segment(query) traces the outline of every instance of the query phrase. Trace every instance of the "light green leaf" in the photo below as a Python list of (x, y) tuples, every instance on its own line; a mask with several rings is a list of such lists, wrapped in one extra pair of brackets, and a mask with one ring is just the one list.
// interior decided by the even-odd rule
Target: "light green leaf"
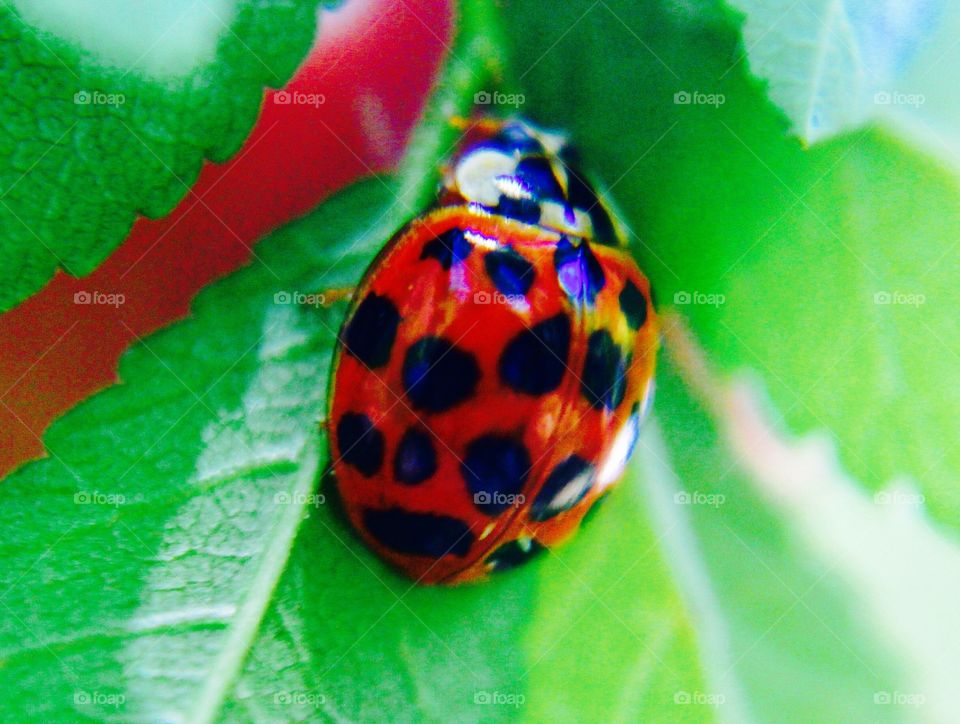
[(770, 96), (790, 118), (795, 133), (807, 142), (814, 142), (856, 127), (890, 107), (908, 103), (910, 94), (898, 86), (910, 57), (933, 30), (942, 3), (938, 0), (911, 0), (907, 2), (865, 2), (861, 0), (816, 0), (809, 2), (746, 0), (729, 0), (731, 5), (744, 13), (743, 36), (744, 54), (752, 72), (767, 82)]
[[(842, 466), (856, 479), (874, 485), (908, 475), (920, 486), (935, 517), (960, 528), (960, 498), (952, 472), (960, 468), (960, 448), (953, 444), (951, 421), (960, 413), (960, 394), (951, 382), (960, 350), (954, 345), (960, 331), (953, 309), (960, 301), (950, 272), (960, 251), (960, 190), (953, 172), (889, 131), (866, 129), (805, 150), (785, 135), (783, 120), (741, 68), (712, 85), (728, 66), (725, 59), (736, 52), (737, 40), (730, 28), (678, 21), (671, 25), (652, 8), (594, 7), (547, 55), (523, 37), (516, 38), (514, 65), (523, 73), (529, 113), (560, 126), (568, 109), (562, 88), (578, 97), (574, 134), (611, 184), (642, 266), (652, 278), (661, 303), (682, 309), (713, 360), (726, 369), (752, 368), (762, 375), (772, 399), (793, 430), (827, 429), (837, 437)], [(720, 106), (675, 105), (671, 100), (678, 87), (709, 89), (727, 97)], [(512, 23), (536, 25), (539, 14), (533, 5), (514, 1)], [(568, 8), (572, 23), (590, 4)], [(643, 79), (644, 93), (622, 93)]]
[(397, 578), (358, 545), (341, 521), (320, 511), (305, 523), (301, 540), (229, 707), (230, 721), (307, 719), (318, 710), (331, 719), (421, 721), (580, 720), (594, 716), (613, 721), (669, 721), (676, 692), (702, 690), (690, 623), (668, 579), (639, 489), (629, 484), (617, 492), (573, 544), (485, 585), (448, 590), (417, 586)]
[(939, 158), (947, 158), (954, 169), (960, 168), (960, 95), (955, 92), (955, 79), (953, 69), (960, 67), (960, 46), (956, 41), (960, 28), (960, 7), (946, 2), (935, 23), (897, 84), (898, 96), (889, 98), (900, 102), (885, 105), (885, 117), (900, 131)]
[(309, 48), (315, 34), (318, 0), (292, 3), (263, 3), (250, 0), (232, 0), (129, 3), (111, 0), (94, 12), (62, 0), (3, 0), (0, 4), (0, 75), (4, 90), (0, 108), (4, 131), (0, 136), (0, 280), (0, 311), (5, 311), (39, 289), (59, 267), (78, 277), (89, 273), (123, 240), (138, 213), (155, 218), (169, 212), (195, 181), (204, 158), (222, 162), (238, 149), (257, 117), (265, 86), (282, 87)]
[(820, 434), (793, 441), (781, 437), (751, 387), (717, 388), (713, 418), (694, 404), (672, 369), (660, 377), (670, 400), (663, 427), (649, 431), (644, 469), (667, 546), (697, 617), (698, 629), (719, 644), (704, 648), (707, 684), (724, 698), (721, 710), (729, 720), (790, 720), (951, 721), (960, 707), (954, 686), (960, 625), (952, 610), (960, 568), (960, 547), (952, 535), (922, 514), (922, 494), (896, 484), (872, 495), (839, 468), (829, 436)]
[[(275, 302), (277, 273), (292, 291), (311, 288), (304, 285), (348, 250), (356, 220), (380, 196), (368, 185), (262, 246), (265, 261), (204, 292), (197, 300), (192, 318), (141, 343), (124, 356), (119, 373), (124, 383), (97, 396), (52, 426), (46, 439), (51, 458), (26, 466), (2, 484), (6, 536), (2, 545), (2, 605), (7, 614), (0, 629), (6, 717), (65, 720), (82, 716), (130, 719), (206, 721), (218, 712), (270, 603), (306, 507), (314, 502), (322, 448), (319, 428), (330, 350), (339, 313)], [(332, 279), (354, 278), (356, 256), (348, 256), (330, 273)]]
[[(957, 293), (951, 276), (960, 237), (960, 197), (953, 172), (891, 131), (865, 128), (804, 150), (742, 64), (730, 69), (741, 48), (735, 19), (697, 18), (672, 11), (672, 3), (570, 3), (547, 14), (533, 1), (515, 0), (507, 6), (508, 25), (530, 29), (512, 36), (512, 61), (527, 101), (525, 112), (552, 126), (569, 126), (612, 189), (642, 266), (652, 278), (662, 307), (676, 306), (688, 319), (711, 360), (724, 371), (754, 370), (790, 430), (834, 435), (841, 469), (858, 484), (883, 493), (891, 483), (916, 490), (947, 542), (960, 526), (960, 500), (954, 480), (960, 457), (952, 432), (960, 402), (953, 380), (958, 352)], [(887, 646), (887, 627), (871, 631), (859, 617), (860, 600), (829, 576), (813, 586), (829, 568), (810, 548), (796, 548), (787, 538), (791, 517), (748, 492), (751, 484), (733, 471), (723, 446), (668, 368), (659, 374), (657, 411), (671, 455), (668, 467), (687, 489), (728, 496), (721, 515), (693, 510), (697, 550), (688, 552), (722, 604), (711, 617), (697, 619), (702, 641), (729, 641), (733, 663), (716, 664), (708, 647), (703, 649), (708, 686), (760, 720), (875, 719), (898, 714), (874, 708), (872, 696), (877, 691), (916, 691), (915, 681), (937, 664), (928, 650), (922, 666), (915, 657), (904, 668)], [(723, 103), (676, 103), (673, 96), (682, 90), (723, 97)], [(807, 606), (790, 606), (811, 586)], [(932, 584), (919, 594), (928, 604), (934, 597)], [(820, 617), (836, 630), (843, 643), (821, 625)], [(715, 683), (732, 676), (731, 690)], [(915, 609), (920, 619), (937, 609)], [(950, 628), (953, 619), (930, 624)]]

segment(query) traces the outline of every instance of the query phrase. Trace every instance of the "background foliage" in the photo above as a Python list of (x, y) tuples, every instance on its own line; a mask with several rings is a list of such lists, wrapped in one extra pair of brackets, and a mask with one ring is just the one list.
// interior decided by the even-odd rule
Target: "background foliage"
[[(462, 4), (458, 36), (435, 99), (396, 178), (366, 180), (259, 244), (257, 263), (202, 293), (190, 319), (131, 348), (120, 369), (124, 383), (93, 398), (58, 422), (46, 436), (51, 458), (25, 467), (2, 483), (7, 536), (0, 546), (0, 660), (10, 717), (195, 720), (428, 719), (951, 721), (960, 710), (953, 684), (960, 644), (956, 614), (958, 500), (952, 474), (960, 462), (950, 424), (960, 404), (950, 376), (958, 357), (953, 283), (960, 204), (944, 110), (954, 99), (928, 49), (957, 18), (943, 5), (917, 2), (908, 13), (847, 3), (652, 3), (511, 0), (499, 11), (482, 2)], [(276, 295), (352, 284), (387, 236), (430, 196), (435, 163), (455, 137), (445, 118), (468, 109), (477, 91), (519, 93), (519, 113), (571, 132), (620, 209), (638, 258), (655, 284), (668, 329), (655, 413), (626, 481), (574, 543), (484, 586), (446, 591), (409, 586), (358, 545), (317, 482), (327, 452), (320, 430), (332, 339), (343, 310), (289, 305)]]

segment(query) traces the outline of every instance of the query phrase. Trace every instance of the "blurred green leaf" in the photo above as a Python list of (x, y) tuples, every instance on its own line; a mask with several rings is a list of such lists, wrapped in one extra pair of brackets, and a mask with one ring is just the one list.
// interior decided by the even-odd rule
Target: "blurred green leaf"
[(792, 2), (788, 0), (730, 0), (730, 4), (744, 13), (743, 34), (744, 54), (752, 72), (767, 82), (770, 96), (790, 118), (795, 133), (807, 142), (814, 142), (859, 126), (888, 107), (907, 103), (909, 94), (897, 85), (904, 73), (911, 57), (934, 30), (943, 4), (942, 0), (909, 0), (905, 2), (866, 2), (862, 0), (815, 0), (811, 2)]
[[(642, 462), (657, 525), (681, 586), (693, 611), (703, 655), (707, 692), (724, 697), (719, 712), (732, 721), (949, 721), (959, 708), (952, 676), (956, 669), (960, 624), (950, 610), (960, 569), (960, 549), (950, 533), (921, 515), (922, 497), (909, 488), (893, 487), (875, 495), (865, 491), (837, 465), (828, 436), (783, 442), (775, 429), (758, 429), (756, 417), (769, 425), (762, 407), (731, 407), (725, 420), (711, 419), (687, 390), (670, 363), (660, 372), (659, 426), (646, 434)], [(728, 436), (717, 430), (718, 423), (738, 426), (739, 446), (731, 447)]]
[(938, 158), (949, 160), (954, 169), (960, 168), (960, 95), (956, 91), (955, 69), (960, 67), (960, 46), (956, 41), (960, 28), (960, 8), (956, 4), (944, 3), (941, 12), (897, 84), (898, 102), (886, 106), (886, 115), (898, 129)]
[[(506, 6), (507, 26), (527, 29), (511, 36), (511, 62), (527, 101), (524, 111), (548, 126), (568, 126), (608, 183), (663, 307), (674, 306), (686, 316), (711, 359), (725, 372), (752, 369), (791, 430), (820, 431), (835, 437), (842, 468), (861, 485), (883, 494), (892, 482), (920, 495), (950, 546), (960, 525), (960, 497), (954, 481), (960, 458), (950, 423), (960, 411), (960, 399), (952, 382), (958, 357), (957, 287), (952, 280), (960, 235), (960, 198), (953, 171), (892, 131), (865, 128), (807, 149), (789, 134), (788, 124), (739, 60), (743, 53), (738, 18), (679, 11), (674, 3), (572, 2), (546, 12), (534, 0), (514, 0)], [(844, 575), (826, 575), (831, 564), (790, 541), (791, 519), (750, 492), (750, 487), (669, 368), (659, 375), (657, 413), (680, 489), (728, 496), (722, 511), (693, 509), (691, 533), (702, 581), (708, 580), (715, 603), (711, 626), (696, 618), (701, 641), (719, 629), (726, 657), (703, 650), (707, 686), (744, 705), (735, 709), (765, 720), (879, 719), (902, 716), (903, 710), (874, 707), (874, 692), (917, 692), (916, 671), (942, 673), (928, 648), (922, 665), (887, 640), (888, 628), (861, 617), (864, 599), (850, 595)], [(927, 635), (953, 626), (916, 606), (909, 611)], [(928, 575), (923, 584), (933, 591), (937, 580)], [(804, 606), (795, 602), (809, 588)]]
[[(9, 536), (0, 547), (0, 600), (8, 613), (0, 627), (0, 674), (8, 717), (227, 720), (390, 720), (897, 721), (910, 717), (950, 720), (957, 632), (945, 603), (955, 599), (957, 499), (948, 474), (960, 461), (948, 432), (960, 402), (950, 384), (957, 333), (949, 275), (960, 224), (956, 178), (892, 131), (865, 128), (805, 150), (742, 62), (741, 20), (720, 3), (508, 1), (504, 7), (506, 38), (496, 35), (486, 3), (468, 3), (445, 79), (396, 183), (372, 179), (262, 242), (259, 262), (201, 294), (193, 317), (130, 350), (120, 370), (125, 384), (99, 395), (56, 424), (47, 436), (51, 459), (26, 466), (0, 488)], [(836, 437), (838, 457), (801, 457), (805, 448), (731, 449), (728, 429), (704, 413), (669, 362), (661, 366), (656, 414), (627, 478), (575, 542), (483, 586), (446, 590), (414, 586), (391, 573), (358, 543), (331, 505), (311, 495), (326, 452), (320, 427), (331, 347), (341, 312), (279, 303), (274, 296), (351, 284), (387, 236), (423, 203), (452, 134), (445, 117), (461, 111), (492, 73), (523, 92), (523, 114), (570, 131), (621, 207), (635, 250), (660, 293), (662, 307), (679, 307), (721, 372), (752, 369), (790, 429)], [(887, 495), (907, 495), (910, 507), (889, 506)]]
[(5, 91), (0, 107), (4, 130), (0, 137), (0, 230), (0, 312), (5, 311), (42, 287), (58, 267), (75, 276), (87, 275), (124, 239), (138, 213), (155, 218), (169, 212), (195, 181), (204, 158), (223, 162), (240, 147), (257, 118), (265, 86), (282, 87), (309, 48), (315, 33), (318, 1), (265, 3), (248, 0), (212, 0), (206, 3), (152, 0), (134, 4), (108, 0), (95, 13), (63, 0), (4, 0), (0, 5), (0, 76)]
[[(960, 329), (952, 309), (960, 302), (951, 275), (960, 254), (960, 190), (953, 172), (890, 132), (867, 128), (806, 150), (786, 134), (785, 122), (742, 67), (726, 73), (740, 49), (734, 25), (697, 22), (656, 9), (656, 5), (570, 3), (557, 27), (568, 27), (587, 12), (568, 34), (550, 33), (537, 3), (515, 0), (508, 5), (508, 23), (540, 30), (557, 45), (547, 54), (525, 34), (514, 35), (513, 66), (523, 78), (528, 112), (546, 124), (561, 126), (571, 118), (575, 136), (604, 179), (609, 179), (642, 266), (653, 279), (660, 301), (682, 309), (713, 360), (726, 369), (752, 368), (762, 375), (775, 404), (795, 431), (824, 428), (837, 436), (843, 468), (872, 486), (906, 475), (922, 486), (933, 514), (954, 527), (960, 526), (960, 497), (952, 472), (960, 468), (960, 448), (953, 444), (951, 420), (960, 412), (960, 394), (952, 383)], [(674, 104), (676, 92), (700, 88), (726, 96), (722, 106)]]

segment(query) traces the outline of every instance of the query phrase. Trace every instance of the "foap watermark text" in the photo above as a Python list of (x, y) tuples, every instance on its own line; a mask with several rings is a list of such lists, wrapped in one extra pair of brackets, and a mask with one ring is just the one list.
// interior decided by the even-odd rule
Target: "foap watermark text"
[(892, 105), (918, 107), (925, 103), (925, 95), (917, 93), (907, 93), (895, 90), (882, 90), (874, 94), (874, 103), (878, 105)]
[(474, 104), (481, 105), (508, 106), (518, 108), (525, 103), (525, 95), (517, 93), (505, 93), (497, 91), (492, 92), (483, 90), (474, 94)]
[(284, 691), (275, 693), (273, 698), (274, 704), (289, 706), (312, 706), (317, 709), (326, 702), (326, 696), (320, 693), (305, 691)]
[(306, 293), (298, 291), (279, 291), (274, 294), (274, 304), (283, 305), (291, 305), (320, 307), (326, 305), (326, 298), (324, 294), (320, 293)]
[(717, 508), (725, 503), (726, 499), (725, 495), (721, 493), (706, 493), (698, 491), (681, 491), (674, 494), (674, 503), (680, 505), (702, 505)]
[(74, 304), (91, 305), (101, 305), (118, 307), (124, 304), (126, 300), (125, 295), (121, 293), (109, 293), (97, 291), (79, 291), (74, 293), (73, 299)]
[(525, 695), (521, 693), (517, 693), (483, 690), (479, 690), (474, 693), (474, 704), (483, 705), (512, 706), (518, 708), (525, 703)]
[(274, 94), (273, 99), (274, 104), (279, 105), (304, 106), (312, 106), (316, 108), (326, 103), (326, 99), (325, 95), (316, 93), (307, 93), (299, 91), (292, 91), (280, 90)]
[(318, 507), (325, 504), (325, 495), (318, 493), (305, 494), (303, 493), (295, 493), (281, 492), (274, 495), (274, 504), (279, 505), (309, 505), (314, 507)]
[(126, 96), (121, 93), (107, 93), (99, 91), (81, 90), (74, 94), (73, 99), (74, 104), (79, 105), (114, 106), (114, 107), (124, 105), (126, 101)]
[(726, 103), (726, 98), (724, 94), (720, 93), (707, 93), (697, 90), (692, 91), (682, 90), (675, 93), (673, 97), (673, 101), (675, 105), (695, 105), (700, 106), (702, 105), (718, 107)]
[(726, 300), (726, 295), (719, 293), (707, 293), (699, 291), (690, 291), (682, 290), (674, 293), (674, 304), (679, 306), (690, 305), (699, 305), (719, 307), (725, 304)]
[(499, 304), (510, 305), (525, 302), (525, 296), (518, 294), (504, 294), (498, 291), (492, 292), (481, 291), (475, 293), (473, 298), (475, 304), (486, 305), (495, 305)]
[(874, 293), (873, 298), (874, 304), (881, 305), (910, 306), (918, 307), (926, 303), (926, 298), (924, 294), (913, 292), (891, 291), (879, 291)]

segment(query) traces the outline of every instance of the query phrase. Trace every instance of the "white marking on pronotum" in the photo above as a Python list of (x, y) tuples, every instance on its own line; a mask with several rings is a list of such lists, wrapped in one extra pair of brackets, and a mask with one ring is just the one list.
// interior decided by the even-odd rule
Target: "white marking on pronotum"
[(457, 165), (454, 174), (457, 190), (467, 200), (493, 207), (498, 204), (501, 192), (496, 183), (498, 177), (515, 175), (517, 159), (495, 150), (482, 148), (466, 155)]

